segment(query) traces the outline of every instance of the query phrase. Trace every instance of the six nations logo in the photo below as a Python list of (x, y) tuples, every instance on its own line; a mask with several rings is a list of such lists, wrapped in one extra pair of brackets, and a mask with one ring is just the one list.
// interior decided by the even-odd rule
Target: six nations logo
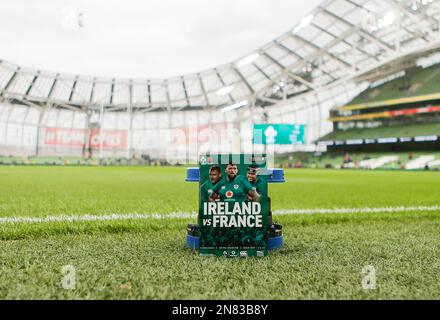
[(204, 165), (207, 164), (207, 158), (203, 156), (200, 158), (200, 164)]
[(201, 165), (212, 164), (214, 163), (214, 161), (213, 157), (209, 157), (203, 156), (200, 158), (200, 163)]

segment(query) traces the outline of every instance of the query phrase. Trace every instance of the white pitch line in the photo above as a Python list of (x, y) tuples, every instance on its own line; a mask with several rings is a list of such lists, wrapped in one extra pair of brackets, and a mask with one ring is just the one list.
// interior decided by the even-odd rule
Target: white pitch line
[(325, 209), (326, 208), (318, 209), (285, 209), (273, 211), (275, 215), (301, 215), (324, 214), (338, 214), (361, 213), (383, 213), (406, 212), (412, 212), (435, 211), (440, 211), (440, 206), (419, 206), (405, 207), (393, 207), (371, 208), (367, 207), (361, 208), (347, 208)]
[(40, 217), (0, 217), (0, 224), (7, 223), (33, 223), (56, 222), (80, 222), (103, 221), (130, 220), (150, 220), (148, 219), (157, 220), (163, 219), (184, 218), (196, 218), (196, 213), (174, 212), (176, 213), (164, 214), (155, 213), (151, 214), (140, 214), (136, 213), (126, 214), (97, 215), (63, 215)]
[[(194, 212), (175, 212), (167, 214), (154, 213), (152, 214), (142, 214), (138, 213), (124, 214), (98, 215), (91, 215), (87, 214), (83, 215), (63, 215), (40, 217), (0, 217), (0, 224), (13, 223), (22, 223), (27, 224), (34, 223), (57, 222), (80, 222), (103, 221), (130, 220), (158, 220), (178, 218), (185, 219), (196, 218), (197, 214)], [(275, 215), (302, 215), (325, 214), (339, 214), (362, 213), (384, 213), (407, 212), (436, 212), (436, 211), (440, 212), (440, 206), (422, 206), (402, 207), (393, 207), (371, 208), (367, 207), (363, 208), (328, 208), (306, 209), (288, 209), (276, 210), (272, 213)]]

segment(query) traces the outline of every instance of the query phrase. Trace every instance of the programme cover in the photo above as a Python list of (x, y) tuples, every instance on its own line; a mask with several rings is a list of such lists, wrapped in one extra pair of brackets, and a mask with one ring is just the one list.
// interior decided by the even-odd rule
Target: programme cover
[(246, 257), (255, 256), (262, 257), (267, 255), (267, 249), (269, 214), (266, 155), (259, 155), (244, 154), (240, 155), (202, 155), (199, 160), (200, 168), (199, 209), (198, 222), (201, 234), (199, 254), (208, 255), (234, 257)]

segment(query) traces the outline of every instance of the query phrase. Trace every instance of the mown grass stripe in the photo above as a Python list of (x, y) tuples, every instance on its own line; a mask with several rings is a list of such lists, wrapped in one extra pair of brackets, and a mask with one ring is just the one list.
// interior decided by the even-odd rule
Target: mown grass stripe
[[(136, 213), (124, 214), (98, 215), (91, 215), (87, 214), (83, 215), (63, 215), (40, 217), (0, 217), (0, 224), (11, 223), (34, 223), (57, 222), (81, 222), (127, 220), (146, 220), (150, 219), (154, 220), (173, 219), (179, 218), (184, 219), (196, 218), (197, 214), (194, 212), (172, 212), (174, 213), (164, 214), (157, 213), (147, 214)], [(302, 215), (325, 214), (342, 214), (365, 213), (386, 213), (409, 212), (433, 212), (440, 211), (440, 206), (414, 206), (408, 207), (402, 206), (400, 207), (393, 207), (371, 208), (367, 207), (361, 208), (327, 208), (305, 209), (283, 209), (273, 211), (274, 215)]]
[(341, 214), (364, 213), (385, 213), (408, 212), (413, 212), (440, 211), (440, 206), (412, 206), (408, 207), (403, 206), (399, 207), (388, 207), (372, 208), (368, 207), (358, 208), (335, 208), (307, 209), (283, 209), (274, 211), (274, 214), (279, 215), (292, 215), (299, 214), (297, 215), (324, 214)]
[(97, 215), (63, 215), (40, 217), (6, 217), (0, 218), (0, 223), (33, 223), (56, 222), (75, 222), (82, 221), (80, 222), (97, 221), (104, 221), (127, 220), (146, 220), (150, 219), (157, 220), (165, 219), (182, 218), (193, 218), (197, 216), (194, 213), (176, 212), (175, 213), (165, 214), (153, 213), (155, 214), (140, 214), (136, 213), (126, 214)]

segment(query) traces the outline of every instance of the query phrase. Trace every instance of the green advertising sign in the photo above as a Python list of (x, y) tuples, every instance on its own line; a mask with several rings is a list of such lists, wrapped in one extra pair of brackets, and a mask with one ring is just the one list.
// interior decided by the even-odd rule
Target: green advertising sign
[(200, 181), (198, 225), (200, 229), (200, 244), (199, 251), (200, 255), (235, 257), (249, 257), (253, 256), (262, 257), (267, 255), (267, 248), (269, 221), (269, 205), (268, 198), (266, 156), (242, 155), (205, 155), (200, 157)]
[(305, 125), (274, 124), (255, 124), (253, 128), (253, 144), (261, 144), (265, 145), (270, 144), (289, 145), (294, 144), (305, 144)]

